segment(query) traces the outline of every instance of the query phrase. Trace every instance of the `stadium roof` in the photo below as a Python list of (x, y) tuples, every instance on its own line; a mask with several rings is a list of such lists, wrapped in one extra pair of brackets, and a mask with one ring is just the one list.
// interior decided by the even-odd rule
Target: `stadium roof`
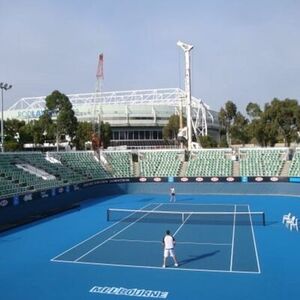
[[(149, 119), (149, 113), (153, 123), (158, 121), (159, 113), (163, 114), (167, 107), (169, 108), (167, 114), (174, 112), (180, 113), (181, 107), (184, 114), (187, 99), (185, 91), (178, 88), (169, 88), (165, 89), (153, 89), (124, 91), (85, 93), (86, 94), (73, 94), (67, 95), (71, 102), (76, 116), (82, 121), (95, 121), (100, 115), (106, 119), (111, 123), (117, 123), (122, 119), (126, 124), (130, 118), (136, 119), (135, 115), (139, 114), (142, 117), (147, 115), (144, 121)], [(38, 119), (43, 113), (45, 109), (45, 102), (46, 96), (37, 97), (22, 98), (5, 111), (5, 118), (10, 119), (16, 118), (27, 121)], [(196, 134), (206, 135), (207, 131), (208, 123), (214, 126), (218, 126), (218, 121), (217, 112), (210, 110), (208, 105), (198, 98), (192, 97), (191, 106), (192, 122), (194, 130)], [(113, 108), (116, 104), (117, 108)]]
[[(85, 104), (92, 105), (115, 105), (113, 104), (122, 105), (156, 105), (184, 106), (185, 92), (178, 88), (170, 88), (166, 89), (156, 89), (140, 90), (122, 91), (94, 93), (76, 94), (67, 95), (69, 98), (74, 108)], [(45, 100), (46, 96), (41, 96), (39, 97), (34, 97), (22, 98), (13, 105), (7, 109), (7, 111), (35, 109), (45, 109)], [(198, 98), (192, 97), (192, 106), (198, 107), (200, 103), (209, 109), (208, 105)]]

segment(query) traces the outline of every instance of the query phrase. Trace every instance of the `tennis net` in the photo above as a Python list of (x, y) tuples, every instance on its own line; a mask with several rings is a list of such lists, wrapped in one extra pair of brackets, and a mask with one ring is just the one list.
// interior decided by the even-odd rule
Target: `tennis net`
[(111, 208), (107, 210), (107, 221), (118, 222), (134, 222), (157, 223), (179, 223), (194, 224), (231, 225), (265, 225), (265, 213), (263, 212), (215, 212), (199, 212), (177, 211), (166, 211), (144, 210), (123, 209)]

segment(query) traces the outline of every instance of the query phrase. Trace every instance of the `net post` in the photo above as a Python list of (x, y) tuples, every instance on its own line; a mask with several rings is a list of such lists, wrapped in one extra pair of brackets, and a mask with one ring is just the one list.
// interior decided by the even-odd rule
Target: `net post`
[(263, 226), (266, 226), (265, 215), (264, 211), (263, 214)]
[(106, 216), (106, 220), (108, 223), (109, 219), (109, 209), (107, 209)]
[(184, 216), (184, 213), (182, 213), (182, 222), (183, 224), (185, 220)]

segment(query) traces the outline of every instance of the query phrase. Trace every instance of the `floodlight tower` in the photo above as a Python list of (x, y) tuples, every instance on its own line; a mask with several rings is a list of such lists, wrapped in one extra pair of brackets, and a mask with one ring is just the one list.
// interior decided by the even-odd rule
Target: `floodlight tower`
[(101, 93), (102, 89), (102, 87), (104, 76), (104, 72), (103, 67), (104, 57), (102, 52), (99, 56), (97, 70), (96, 75), (96, 79), (97, 79), (95, 92), (97, 93)]
[(188, 150), (191, 150), (192, 138), (192, 127), (191, 106), (191, 80), (190, 59), (190, 52), (193, 48), (193, 45), (189, 45), (189, 44), (178, 41), (176, 45), (183, 49), (185, 57), (185, 86), (186, 102), (186, 106), (187, 126), (188, 148)]
[[(96, 76), (96, 84), (94, 100), (94, 120), (93, 125), (95, 131), (95, 123), (98, 123), (98, 134), (99, 140), (101, 135), (100, 129), (101, 123), (101, 94), (103, 86), (104, 74), (104, 70), (103, 66), (104, 62), (104, 56), (102, 52), (99, 56), (97, 69)], [(98, 109), (98, 116), (97, 113), (97, 107)], [(97, 98), (99, 102), (98, 104), (97, 102)]]
[(3, 105), (3, 93), (4, 89), (6, 91), (12, 88), (12, 85), (10, 84), (5, 83), (1, 82), (0, 84), (1, 94), (1, 152), (4, 152), (4, 122), (3, 124), (4, 119), (4, 115), (3, 110), (4, 110)]

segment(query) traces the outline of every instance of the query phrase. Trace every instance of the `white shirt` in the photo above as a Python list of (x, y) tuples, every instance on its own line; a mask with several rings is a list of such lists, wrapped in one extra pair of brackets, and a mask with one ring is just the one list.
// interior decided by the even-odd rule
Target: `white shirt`
[(174, 239), (171, 235), (166, 235), (164, 238), (164, 243), (165, 249), (170, 250), (168, 249), (173, 249), (174, 247), (175, 240)]
[(170, 189), (171, 194), (175, 194), (175, 189), (173, 188)]

